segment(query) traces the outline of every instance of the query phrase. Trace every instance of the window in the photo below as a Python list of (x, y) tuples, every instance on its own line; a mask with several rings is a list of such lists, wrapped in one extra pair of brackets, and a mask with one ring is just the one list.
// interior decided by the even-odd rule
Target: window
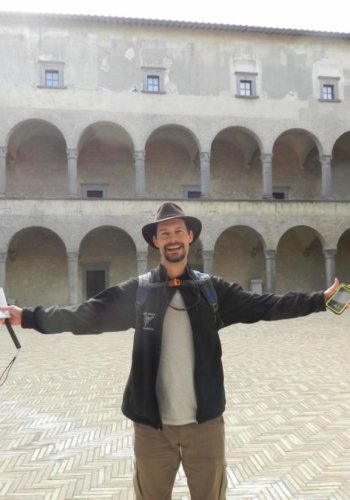
[(283, 200), (288, 199), (288, 195), (289, 189), (288, 187), (278, 187), (274, 186), (272, 189), (272, 195), (273, 199), (279, 200)]
[(160, 94), (165, 93), (164, 86), (164, 68), (158, 68), (142, 67), (143, 75), (143, 92), (148, 93)]
[(256, 83), (257, 77), (257, 73), (253, 73), (235, 72), (236, 80), (236, 97), (243, 98), (258, 98), (257, 94)]
[(334, 77), (319, 77), (320, 83), (320, 101), (327, 102), (340, 102), (339, 95), (339, 82), (340, 78)]
[(150, 92), (159, 92), (160, 90), (159, 80), (159, 76), (153, 75), (148, 75), (147, 78), (147, 91)]
[(252, 82), (249, 80), (240, 80), (240, 89), (239, 94), (242, 96), (251, 96), (252, 94)]
[(86, 298), (90, 298), (106, 288), (106, 275), (105, 270), (86, 270)]
[(105, 198), (107, 194), (107, 188), (108, 184), (81, 184), (82, 196), (82, 197), (86, 198), (90, 198), (97, 199)]
[(48, 87), (59, 87), (59, 71), (55, 70), (45, 70), (45, 86)]
[(334, 100), (334, 94), (335, 96), (334, 89), (334, 85), (326, 84), (322, 86), (322, 98), (325, 100)]
[(86, 264), (84, 267), (84, 274), (83, 272), (84, 280), (84, 297), (87, 299), (95, 295), (105, 289), (108, 285), (109, 263), (94, 263), (92, 264)]
[(187, 199), (200, 199), (201, 197), (201, 187), (199, 186), (183, 186), (183, 190), (184, 198)]
[(39, 61), (40, 82), (38, 86), (40, 88), (62, 89), (66, 87), (64, 87), (64, 62), (44, 61)]
[(103, 198), (104, 196), (103, 190), (93, 189), (87, 189), (86, 193), (86, 197), (89, 198)]

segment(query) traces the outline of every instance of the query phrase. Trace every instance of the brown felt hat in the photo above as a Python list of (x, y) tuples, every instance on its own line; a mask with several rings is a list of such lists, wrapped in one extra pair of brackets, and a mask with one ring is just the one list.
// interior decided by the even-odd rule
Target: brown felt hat
[(193, 235), (193, 239), (192, 243), (199, 237), (202, 227), (200, 220), (194, 217), (186, 215), (185, 214), (181, 207), (174, 203), (168, 202), (164, 202), (158, 209), (154, 222), (145, 225), (142, 229), (142, 233), (144, 238), (148, 244), (154, 247), (153, 238), (156, 235), (157, 225), (159, 223), (167, 220), (179, 218), (185, 220), (188, 229), (192, 231)]

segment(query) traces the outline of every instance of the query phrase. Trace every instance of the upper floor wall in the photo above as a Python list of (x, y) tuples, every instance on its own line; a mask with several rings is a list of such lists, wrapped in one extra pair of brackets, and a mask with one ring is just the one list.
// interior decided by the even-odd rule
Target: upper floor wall
[[(261, 126), (275, 135), (281, 132), (280, 120), (317, 121), (321, 130), (330, 131), (329, 122), (337, 123), (336, 135), (340, 136), (342, 123), (350, 121), (349, 36), (285, 30), (261, 29), (239, 29), (235, 27), (222, 27), (215, 30), (195, 23), (135, 22), (120, 19), (77, 16), (21, 15), (1, 13), (0, 17), (1, 45), (0, 108), (57, 109), (74, 111), (109, 112), (165, 115), (238, 117), (240, 124), (251, 127), (258, 116)], [(275, 125), (264, 121), (267, 117), (276, 120)], [(146, 129), (144, 137), (140, 131), (140, 143), (150, 132)], [(332, 126), (330, 140), (334, 142)]]
[[(146, 69), (152, 69), (155, 76), (161, 75), (160, 90), (174, 94), (216, 96), (238, 94), (243, 97), (234, 75), (241, 74), (255, 76), (255, 95), (272, 99), (295, 98), (308, 101), (312, 96), (319, 98), (319, 78), (341, 79), (337, 98), (342, 99), (349, 94), (349, 85), (346, 79), (350, 69), (348, 38), (344, 36), (321, 36), (316, 32), (312, 35), (296, 35), (295, 30), (278, 30), (238, 29), (234, 27), (216, 30), (194, 27), (196, 23), (178, 23), (160, 22), (156, 25), (145, 20), (138, 23), (113, 18), (109, 19), (85, 16), (60, 16), (20, 15), (3, 13), (0, 18), (3, 33), (1, 51), (3, 86), (12, 85), (27, 87), (43, 86), (41, 68), (46, 62), (65, 73), (60, 87), (87, 90), (106, 89), (119, 92), (124, 91), (151, 90), (143, 76)], [(20, 64), (13, 65), (14, 57)]]

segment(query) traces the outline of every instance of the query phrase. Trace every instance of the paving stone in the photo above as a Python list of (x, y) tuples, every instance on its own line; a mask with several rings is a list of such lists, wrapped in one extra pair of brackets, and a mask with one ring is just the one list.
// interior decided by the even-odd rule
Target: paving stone
[[(221, 331), (227, 398), (226, 427), (228, 491), (226, 499), (243, 500), (347, 500), (350, 496), (350, 313), (337, 317), (329, 313), (320, 313), (304, 318), (229, 327)], [(55, 500), (82, 499), (131, 500), (133, 496), (132, 481), (133, 458), (132, 437), (132, 423), (123, 417), (120, 410), (122, 394), (130, 367), (132, 338), (132, 331), (78, 337), (68, 333), (45, 336), (33, 331), (16, 329), (23, 348), (6, 382), (0, 389), (0, 499), (5, 500)], [(0, 372), (12, 358), (14, 349), (6, 330), (0, 328)], [(190, 499), (184, 473), (180, 468), (176, 478), (173, 500)]]

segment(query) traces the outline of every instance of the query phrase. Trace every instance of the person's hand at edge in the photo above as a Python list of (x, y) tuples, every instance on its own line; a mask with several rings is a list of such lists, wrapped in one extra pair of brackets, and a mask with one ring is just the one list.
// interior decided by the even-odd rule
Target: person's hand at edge
[(7, 312), (10, 314), (10, 318), (0, 318), (0, 325), (4, 324), (6, 319), (9, 319), (11, 325), (15, 326), (19, 326), (21, 325), (22, 315), (22, 309), (16, 306), (3, 306), (5, 307), (0, 307), (0, 311)]
[[(336, 291), (340, 284), (339, 279), (337, 278), (335, 278), (333, 283), (328, 289), (324, 291), (324, 297), (326, 303)], [(350, 310), (350, 302), (347, 306), (347, 309)], [(348, 285), (349, 286), (350, 288), (350, 285)]]
[(324, 297), (326, 303), (336, 291), (339, 286), (340, 283), (338, 278), (335, 278), (333, 283), (329, 288), (324, 291)]

